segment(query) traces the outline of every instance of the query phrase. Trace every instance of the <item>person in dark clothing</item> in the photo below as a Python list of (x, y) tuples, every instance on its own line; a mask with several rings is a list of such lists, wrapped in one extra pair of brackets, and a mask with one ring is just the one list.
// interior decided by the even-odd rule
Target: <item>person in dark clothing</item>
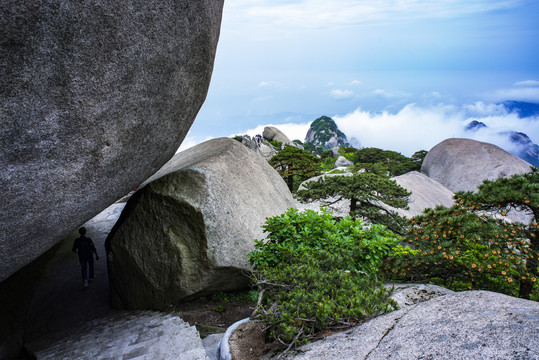
[[(85, 236), (86, 230), (83, 226), (79, 230), (80, 237), (75, 240), (73, 246), (72, 251), (77, 253), (80, 261), (83, 284), (84, 288), (88, 287), (88, 282), (94, 280), (94, 268), (93, 255), (95, 252), (96, 260), (99, 260), (99, 256), (92, 240)], [(89, 270), (89, 279), (88, 276), (87, 267)]]

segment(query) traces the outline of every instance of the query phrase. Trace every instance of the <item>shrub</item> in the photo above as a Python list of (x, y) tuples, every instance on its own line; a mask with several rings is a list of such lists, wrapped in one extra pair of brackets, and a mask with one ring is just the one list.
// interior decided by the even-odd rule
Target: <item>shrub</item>
[[(522, 237), (523, 233), (520, 224), (504, 222), (485, 215), (477, 215), (456, 204), (453, 208), (438, 207), (433, 210), (428, 208), (424, 214), (411, 220), (411, 226), (403, 240), (410, 248), (395, 248), (393, 256), (382, 268), (387, 277), (415, 281), (426, 281), (442, 285), (455, 290), (482, 289), (499, 292), (514, 296), (518, 296), (520, 280), (529, 278), (535, 284), (537, 279), (526, 271), (525, 257), (529, 252), (529, 243)], [(539, 288), (535, 285), (535, 296)]]
[(397, 242), (394, 234), (382, 226), (363, 227), (362, 221), (346, 217), (340, 220), (335, 220), (327, 209), (322, 209), (320, 213), (310, 210), (299, 212), (293, 208), (284, 214), (267, 219), (263, 229), (269, 233), (267, 242), (256, 240), (255, 251), (249, 254), (250, 260), (255, 269), (253, 277), (263, 295), (262, 301), (257, 308), (257, 318), (267, 323), (270, 337), (289, 343), (303, 342), (314, 337), (317, 333), (325, 329), (352, 325), (364, 318), (388, 311), (396, 307), (378, 278), (378, 269)]
[(275, 147), (275, 148), (280, 150), (282, 147), (282, 142), (278, 141), (269, 141), (270, 144)]

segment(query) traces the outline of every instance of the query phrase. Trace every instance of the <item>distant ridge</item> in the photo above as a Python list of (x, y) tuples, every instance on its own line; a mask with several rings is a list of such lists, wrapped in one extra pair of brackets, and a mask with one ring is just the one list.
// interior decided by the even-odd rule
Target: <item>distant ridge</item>
[(539, 116), (539, 104), (535, 103), (524, 102), (518, 101), (505, 101), (501, 103), (505, 108), (509, 112), (513, 112), (517, 113), (520, 118), (534, 117)]

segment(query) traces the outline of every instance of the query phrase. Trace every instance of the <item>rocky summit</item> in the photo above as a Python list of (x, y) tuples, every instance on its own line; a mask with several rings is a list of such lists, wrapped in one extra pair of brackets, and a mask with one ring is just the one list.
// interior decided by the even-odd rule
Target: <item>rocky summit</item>
[(31, 261), (72, 231), (144, 181), (172, 157), (184, 138), (205, 98), (211, 77), (216, 47), (220, 31), (223, 0), (167, 1), (31, 1), (6, 0), (0, 3), (0, 20), (2, 31), (0, 46), (0, 121), (2, 132), (0, 139), (0, 187), (3, 191), (0, 211), (0, 281)]
[(144, 308), (161, 309), (182, 299), (211, 292), (241, 289), (247, 286), (248, 280), (244, 270), (250, 269), (247, 253), (254, 250), (254, 240), (265, 238), (261, 226), (267, 217), (280, 214), (294, 205), (292, 196), (284, 181), (272, 167), (259, 155), (250, 150), (236, 140), (221, 138), (205, 142), (178, 154), (131, 197), (107, 241), (109, 274), (113, 305), (122, 308)]
[(421, 168), (422, 173), (435, 180), (454, 192), (461, 191), (475, 191), (484, 180), (495, 180), (501, 177), (508, 177), (515, 174), (530, 172), (530, 164), (495, 145), (468, 139), (454, 138), (449, 138), (434, 146), (426, 155)]
[(334, 121), (330, 117), (322, 116), (312, 122), (305, 138), (305, 143), (309, 143), (315, 146), (320, 146), (328, 150), (349, 145), (346, 135), (340, 131)]

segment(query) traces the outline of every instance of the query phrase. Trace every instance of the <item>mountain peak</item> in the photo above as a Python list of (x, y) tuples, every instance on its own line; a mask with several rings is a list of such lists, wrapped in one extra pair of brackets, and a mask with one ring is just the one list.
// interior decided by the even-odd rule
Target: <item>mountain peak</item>
[(346, 136), (343, 132), (339, 130), (333, 119), (327, 116), (321, 116), (312, 122), (306, 136), (305, 141), (307, 143), (322, 147), (329, 150), (341, 146), (349, 146), (349, 144)]

